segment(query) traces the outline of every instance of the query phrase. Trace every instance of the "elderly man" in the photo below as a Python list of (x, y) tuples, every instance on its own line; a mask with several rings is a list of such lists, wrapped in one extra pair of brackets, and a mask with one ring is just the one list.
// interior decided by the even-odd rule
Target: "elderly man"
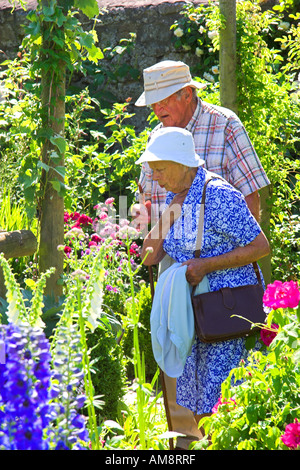
[[(201, 101), (197, 95), (196, 90), (206, 86), (202, 83), (192, 80), (188, 66), (184, 62), (170, 61), (161, 62), (144, 70), (144, 92), (136, 102), (136, 106), (151, 106), (155, 114), (161, 122), (158, 127), (168, 127), (173, 126), (185, 128), (193, 134), (194, 138), (196, 151), (205, 161), (205, 167), (209, 170), (220, 175), (242, 192), (251, 211), (258, 221), (260, 207), (258, 190), (270, 184), (246, 131), (238, 117), (230, 110)], [(153, 208), (152, 216), (157, 217), (159, 212), (159, 206), (165, 202), (165, 190), (159, 187), (157, 183), (153, 183), (149, 166), (145, 162), (141, 171), (140, 183), (146, 198), (151, 200)]]
[[(205, 84), (193, 80), (188, 66), (182, 62), (167, 60), (156, 64), (144, 70), (144, 92), (136, 102), (136, 106), (151, 106), (155, 114), (161, 122), (153, 131), (161, 127), (179, 127), (184, 128), (191, 132), (194, 138), (196, 152), (204, 162), (205, 168), (223, 177), (244, 195), (248, 206), (255, 218), (259, 221), (260, 206), (258, 190), (270, 184), (246, 131), (238, 117), (230, 110), (201, 101), (197, 95), (197, 89), (205, 88)], [(192, 412), (176, 404), (176, 379), (172, 379), (164, 374), (164, 379), (166, 387), (165, 400), (166, 408), (169, 412), (169, 425), (170, 429), (186, 435), (186, 438), (178, 437), (177, 442), (178, 448), (187, 449), (191, 441), (201, 439), (202, 433), (198, 428), (196, 419)], [(152, 208), (151, 216), (155, 223), (158, 218), (165, 201), (166, 189), (158, 185), (157, 181), (152, 181), (152, 172), (147, 162), (142, 165), (139, 183), (146, 200), (150, 200)], [(170, 262), (166, 256), (160, 266), (160, 273), (168, 267)]]

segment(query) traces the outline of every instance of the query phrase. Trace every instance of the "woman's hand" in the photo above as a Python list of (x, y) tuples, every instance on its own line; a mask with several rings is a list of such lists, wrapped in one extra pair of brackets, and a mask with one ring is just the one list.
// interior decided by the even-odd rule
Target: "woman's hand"
[[(144, 261), (144, 265), (149, 265), (158, 264), (162, 260), (165, 255), (163, 248), (163, 243), (165, 238), (171, 227), (180, 216), (183, 203), (189, 190), (189, 187), (181, 192), (176, 194), (171, 202), (164, 211), (156, 225), (152, 229), (145, 238), (143, 243), (141, 255), (142, 259), (147, 255), (147, 257)], [(151, 252), (147, 252), (149, 247), (151, 248)]]
[(224, 254), (208, 258), (193, 258), (182, 263), (182, 265), (187, 265), (186, 280), (193, 286), (197, 285), (202, 280), (205, 275), (211, 272), (224, 269), (241, 267), (254, 262), (269, 254), (270, 250), (268, 241), (263, 232), (261, 232), (252, 242), (245, 246), (236, 248), (231, 251)]
[(193, 258), (182, 263), (182, 266), (186, 265), (187, 266), (186, 277), (187, 281), (193, 286), (195, 286), (199, 284), (203, 279), (207, 273), (207, 259), (201, 258)]

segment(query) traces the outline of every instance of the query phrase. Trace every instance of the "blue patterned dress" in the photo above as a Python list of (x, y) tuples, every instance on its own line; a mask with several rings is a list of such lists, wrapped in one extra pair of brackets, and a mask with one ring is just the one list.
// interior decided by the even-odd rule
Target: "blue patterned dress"
[[(177, 403), (191, 410), (197, 414), (210, 413), (220, 396), (221, 384), (228, 376), (233, 367), (237, 367), (241, 359), (246, 359), (247, 353), (245, 346), (245, 339), (238, 339), (208, 344), (196, 339), (191, 354), (187, 359), (183, 373), (177, 380)], [(201, 258), (217, 256), (228, 252), (238, 247), (247, 245), (255, 239), (261, 231), (260, 227), (250, 212), (242, 194), (224, 180), (217, 179), (208, 183), (206, 193), (204, 227), (201, 251)], [(200, 167), (182, 206), (181, 215), (171, 228), (164, 242), (164, 251), (177, 262), (183, 262), (195, 257), (196, 240), (199, 218), (199, 212), (206, 171)], [(220, 270), (207, 274), (211, 291), (216, 291), (223, 287), (232, 287), (257, 283), (257, 278), (252, 264), (237, 268)], [(175, 194), (168, 192), (165, 204), (170, 204)]]

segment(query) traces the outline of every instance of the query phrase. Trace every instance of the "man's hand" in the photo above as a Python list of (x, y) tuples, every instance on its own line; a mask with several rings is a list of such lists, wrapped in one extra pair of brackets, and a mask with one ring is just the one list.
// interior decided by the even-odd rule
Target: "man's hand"
[(147, 227), (151, 220), (151, 201), (145, 201), (145, 203), (137, 203), (132, 206), (130, 210), (130, 216), (134, 219), (132, 223), (134, 226), (138, 227), (139, 225), (143, 228)]

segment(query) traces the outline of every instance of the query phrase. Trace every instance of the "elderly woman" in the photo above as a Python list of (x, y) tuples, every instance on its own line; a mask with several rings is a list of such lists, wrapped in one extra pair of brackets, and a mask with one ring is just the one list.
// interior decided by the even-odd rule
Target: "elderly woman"
[[(202, 166), (204, 162), (196, 155), (192, 135), (184, 129), (171, 127), (158, 130), (149, 142), (146, 151), (136, 163), (147, 161), (153, 171), (153, 179), (168, 191), (165, 208), (160, 219), (147, 235), (143, 243), (142, 256), (148, 255), (144, 263), (150, 265), (159, 263), (167, 253), (177, 263), (185, 267), (185, 277), (190, 286), (197, 286), (207, 278), (210, 291), (216, 291), (223, 287), (234, 287), (258, 282), (252, 263), (267, 255), (269, 251), (269, 244), (259, 225), (249, 210), (242, 194), (221, 178), (211, 180), (207, 186), (206, 192), (204, 226), (200, 259), (195, 257), (201, 199), (207, 172)], [(219, 399), (222, 382), (227, 378), (230, 371), (239, 364), (240, 360), (247, 357), (244, 338), (224, 341), (208, 344), (196, 338), (193, 342), (191, 351), (188, 355), (181, 375), (177, 379), (177, 403), (193, 411), (197, 416), (211, 413), (213, 407)]]

